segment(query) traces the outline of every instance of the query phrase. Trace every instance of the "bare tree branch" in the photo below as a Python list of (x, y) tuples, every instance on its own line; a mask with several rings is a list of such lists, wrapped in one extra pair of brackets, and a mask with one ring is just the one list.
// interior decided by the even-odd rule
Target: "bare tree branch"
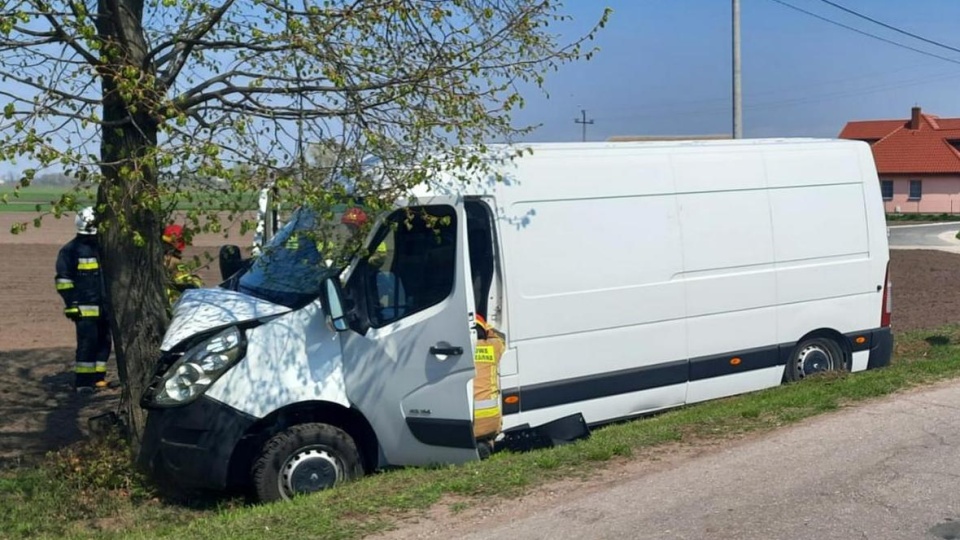
[(97, 65), (97, 58), (88, 51), (77, 41), (75, 37), (68, 34), (58, 20), (56, 15), (52, 13), (44, 11), (42, 6), (38, 5), (37, 8), (39, 12), (50, 24), (53, 29), (52, 31), (58, 39), (58, 40), (67, 45), (92, 65)]
[(172, 65), (165, 76), (161, 80), (161, 84), (163, 88), (168, 88), (179, 75), (184, 66), (190, 58), (193, 49), (196, 45), (197, 40), (211, 31), (220, 21), (236, 0), (225, 0), (223, 4), (217, 9), (211, 12), (204, 21), (203, 20), (191, 34), (191, 38), (176, 45), (175, 50), (176, 55)]

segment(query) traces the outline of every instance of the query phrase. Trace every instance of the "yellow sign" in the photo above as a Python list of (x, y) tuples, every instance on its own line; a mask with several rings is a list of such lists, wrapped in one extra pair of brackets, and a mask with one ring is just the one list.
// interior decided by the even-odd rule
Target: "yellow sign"
[(495, 350), (493, 346), (477, 346), (476, 351), (475, 358), (475, 362), (488, 363), (496, 363)]

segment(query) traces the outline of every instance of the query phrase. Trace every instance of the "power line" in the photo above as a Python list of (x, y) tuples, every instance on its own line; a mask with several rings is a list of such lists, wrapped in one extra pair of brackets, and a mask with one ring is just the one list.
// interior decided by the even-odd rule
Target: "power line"
[(860, 18), (881, 26), (899, 33), (919, 40), (951, 51), (960, 53), (960, 49), (950, 46), (940, 42), (923, 37), (875, 19), (851, 9), (845, 7), (829, 0), (819, 0), (822, 2), (843, 11)]
[(817, 14), (788, 3), (782, 0), (769, 0), (771, 1), (820, 20), (877, 40), (899, 47), (928, 56), (940, 59), (951, 63), (960, 64), (960, 60), (958, 60), (919, 49), (864, 31)]
[[(873, 84), (867, 87), (857, 87), (823, 93), (807, 93), (778, 100), (756, 102), (746, 105), (745, 110), (752, 110), (759, 107), (766, 108), (810, 102), (815, 102), (820, 100), (865, 95), (885, 92), (890, 90), (960, 78), (960, 73), (950, 73), (936, 76), (928, 76), (903, 80), (893, 83), (879, 84)], [(615, 117), (599, 117), (598, 120), (617, 120), (690, 114), (720, 112), (726, 110), (721, 104), (726, 101), (726, 97), (711, 100), (680, 102), (660, 104), (634, 108), (634, 112), (626, 114), (619, 114)], [(690, 106), (702, 106), (702, 107), (680, 112), (662, 110), (669, 107), (687, 107)], [(757, 95), (783, 94), (779, 91), (759, 93)], [(650, 111), (649, 113), (635, 111)]]
[[(771, 96), (781, 96), (785, 93), (798, 92), (805, 97), (817, 97), (821, 94), (811, 93), (811, 91), (822, 89), (827, 86), (861, 80), (871, 81), (882, 75), (905, 72), (942, 65), (938, 63), (931, 62), (923, 64), (912, 64), (882, 71), (863, 73), (838, 79), (831, 79), (816, 81), (810, 81), (802, 85), (792, 85), (770, 90), (761, 90), (750, 93), (752, 98)], [(632, 110), (653, 111), (658, 111), (657, 116), (661, 116), (659, 111), (665, 108), (684, 108), (692, 106), (702, 106), (721, 105), (729, 102), (729, 96), (721, 97), (667, 102), (635, 107)], [(917, 77), (901, 80), (897, 84), (905, 83), (922, 84), (947, 78), (957, 78), (960, 74), (955, 73), (945, 76), (941, 73), (940, 75)], [(873, 84), (862, 89), (852, 89), (860, 93), (871, 93), (877, 89), (885, 91), (889, 88)], [(598, 121), (618, 120), (624, 117), (619, 114), (613, 117), (603, 116), (593, 118)], [(663, 115), (668, 115), (673, 113), (663, 111)]]
[[(825, 93), (795, 97), (779, 100), (751, 103), (744, 107), (745, 111), (778, 109), (830, 100), (880, 93), (907, 87), (960, 78), (960, 73), (954, 73), (937, 76), (906, 80), (891, 84), (873, 85), (867, 88), (853, 88)], [(721, 105), (711, 107), (707, 106), (678, 112), (666, 112), (662, 111), (648, 112), (630, 112), (612, 117), (603, 117), (597, 119), (618, 121), (674, 117), (685, 117), (698, 115), (713, 114), (718, 115), (729, 109)], [(650, 106), (651, 111), (657, 106)]]

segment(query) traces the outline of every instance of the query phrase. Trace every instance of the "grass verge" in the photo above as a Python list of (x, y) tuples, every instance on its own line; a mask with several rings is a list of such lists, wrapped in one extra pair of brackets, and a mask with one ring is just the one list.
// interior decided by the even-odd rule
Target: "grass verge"
[(937, 214), (926, 214), (910, 213), (906, 214), (886, 213), (886, 221), (889, 223), (904, 223), (921, 222), (926, 223), (941, 222), (960, 221), (960, 215), (956, 214), (943, 213)]
[(689, 443), (730, 439), (747, 433), (769, 430), (864, 400), (947, 379), (960, 377), (960, 325), (932, 331), (898, 334), (894, 363), (888, 368), (850, 375), (836, 374), (750, 394), (677, 409), (652, 417), (595, 430), (591, 439), (562, 447), (524, 453), (500, 453), (487, 460), (460, 467), (403, 470), (373, 476), (343, 487), (283, 504), (248, 506), (237, 500), (222, 500), (211, 503), (175, 503), (160, 499), (129, 471), (120, 443), (84, 444), (51, 456), (42, 468), (21, 468), (0, 475), (0, 535), (11, 537), (110, 538), (195, 538), (199, 539), (296, 538), (352, 539), (392, 527), (399, 520), (447, 499), (455, 511), (496, 498), (512, 498), (551, 481), (590, 476), (619, 458), (654, 454), (663, 443)]

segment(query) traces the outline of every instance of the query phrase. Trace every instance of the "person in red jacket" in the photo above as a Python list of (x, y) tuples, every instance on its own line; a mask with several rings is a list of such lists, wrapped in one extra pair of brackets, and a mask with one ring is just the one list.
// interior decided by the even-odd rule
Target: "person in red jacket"
[(75, 221), (77, 232), (76, 237), (61, 248), (57, 256), (55, 281), (57, 290), (65, 304), (64, 315), (75, 322), (77, 337), (75, 376), (75, 386), (78, 393), (91, 393), (97, 388), (106, 388), (108, 384), (105, 379), (112, 342), (109, 323), (106, 313), (106, 296), (101, 273), (99, 244), (97, 238), (96, 216), (92, 207), (86, 207), (77, 213)]
[(188, 265), (183, 263), (182, 257), (186, 244), (182, 225), (170, 224), (163, 230), (162, 239), (164, 243), (164, 264), (168, 274), (168, 281), (166, 289), (169, 304), (171, 308), (177, 301), (182, 293), (187, 289), (203, 287), (202, 279), (192, 271)]

